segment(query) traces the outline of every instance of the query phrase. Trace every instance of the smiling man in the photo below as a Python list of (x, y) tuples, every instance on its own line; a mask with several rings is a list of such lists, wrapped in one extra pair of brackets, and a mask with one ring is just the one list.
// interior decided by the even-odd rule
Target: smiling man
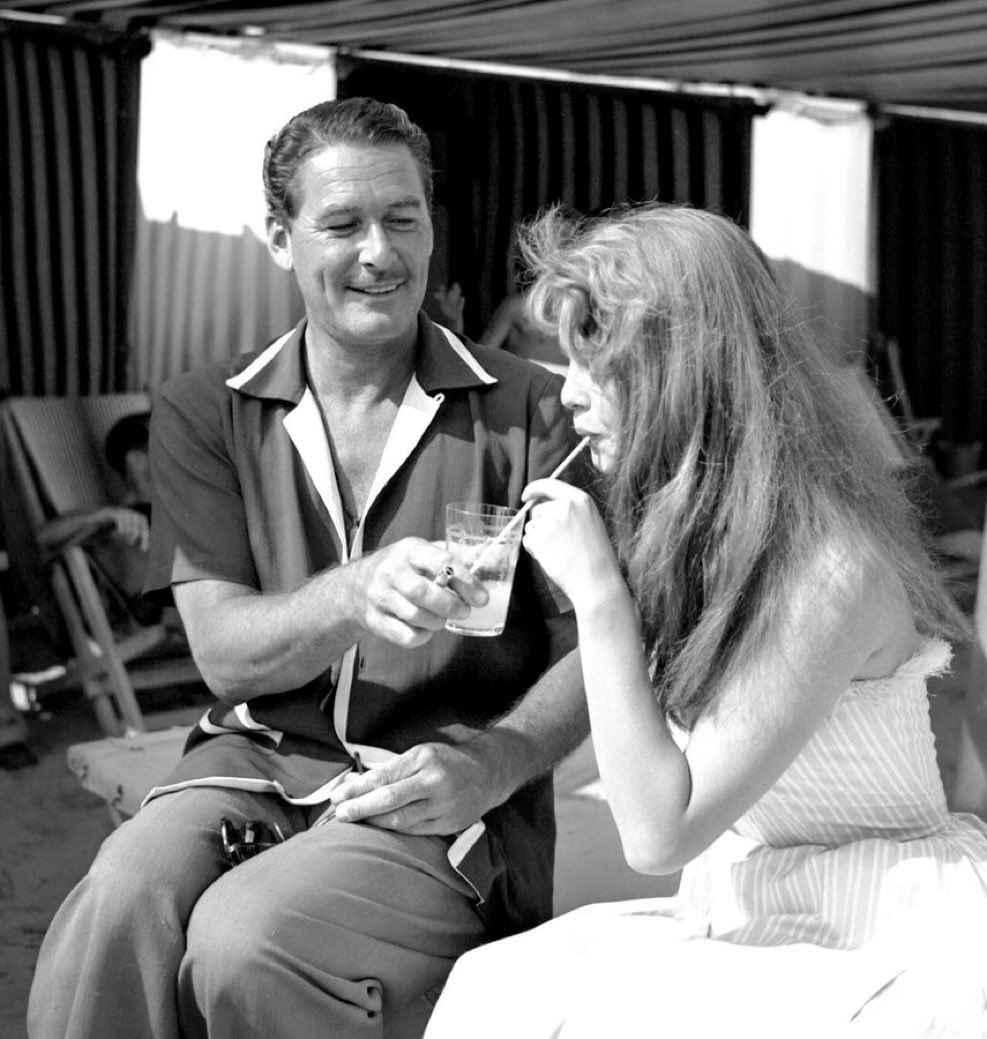
[[(486, 590), (443, 548), (443, 506), (462, 499), (517, 507), (525, 484), (553, 469), (575, 440), (560, 404), (561, 379), (530, 363), (464, 342), (421, 313), (433, 238), (429, 141), (400, 109), (365, 98), (325, 103), (296, 116), (268, 143), (264, 166), (270, 253), (297, 280), (305, 305), (304, 321), (259, 353), (182, 375), (165, 385), (154, 401), (151, 450), (154, 503), (149, 592), (178, 604), (195, 658), (217, 702), (190, 734), (183, 759), (134, 817), (116, 830), (54, 920), (39, 958), (29, 1015), (31, 1037), (386, 1037), (421, 1035), (435, 993), (459, 954), (485, 940), (529, 927), (551, 915), (554, 828), (550, 770), (587, 732), (572, 613), (530, 558), (519, 562), (506, 629), (498, 638), (469, 638), (446, 632), (444, 624), (486, 601)], [(448, 585), (434, 580), (450, 564), (455, 573)]]
[(357, 144), (338, 144), (310, 157), (293, 179), (292, 197), (297, 197), (294, 214), (276, 210), (268, 216), (270, 247), (278, 265), (295, 271), (310, 323), (306, 338), (317, 355), (322, 349), (367, 350), (384, 345), (407, 352), (417, 339), (415, 318), (424, 295), (433, 240), (429, 208), (419, 169), (408, 148), (395, 145), (371, 149)]

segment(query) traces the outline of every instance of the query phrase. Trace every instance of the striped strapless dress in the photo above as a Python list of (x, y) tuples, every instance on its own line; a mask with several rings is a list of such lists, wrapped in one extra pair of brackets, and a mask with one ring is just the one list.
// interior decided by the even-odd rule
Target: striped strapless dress
[(706, 851), (684, 869), (677, 897), (585, 906), (527, 933), (476, 949), (458, 961), (426, 1033), (427, 1039), (448, 1039), (453, 1036), (586, 1039), (608, 1036), (727, 1037), (867, 1037), (897, 1039), (931, 1036), (971, 1039), (987, 1038), (987, 824), (975, 816), (947, 812), (929, 718), (926, 678), (949, 666), (949, 646), (931, 639), (890, 677), (853, 683), (797, 758), (767, 793)]

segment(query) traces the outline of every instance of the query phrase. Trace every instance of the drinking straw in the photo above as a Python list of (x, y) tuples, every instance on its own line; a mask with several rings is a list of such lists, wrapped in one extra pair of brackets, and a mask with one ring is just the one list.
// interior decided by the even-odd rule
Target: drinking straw
[[(477, 571), (485, 558), (491, 550), (506, 539), (507, 535), (523, 521), (526, 515), (535, 504), (535, 500), (529, 500), (501, 531), (482, 546), (480, 551), (470, 567), (469, 572), (471, 576)], [(550, 474), (549, 478), (557, 478), (590, 442), (590, 437), (587, 436), (562, 460)]]

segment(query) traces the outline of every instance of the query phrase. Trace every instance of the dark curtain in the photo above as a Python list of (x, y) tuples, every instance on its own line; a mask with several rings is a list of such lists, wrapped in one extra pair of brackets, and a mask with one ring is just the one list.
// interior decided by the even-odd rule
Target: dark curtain
[(518, 222), (557, 201), (582, 212), (593, 212), (623, 202), (657, 199), (715, 209), (746, 225), (748, 216), (751, 119), (756, 107), (745, 101), (719, 102), (641, 91), (604, 89), (572, 84), (418, 69), (384, 62), (366, 62), (340, 57), (339, 97), (365, 95), (400, 104), (431, 137), (436, 168), (436, 254), (433, 273), (434, 282), (459, 281), (466, 296), (466, 332), (478, 335), (510, 285), (513, 235)]
[(127, 376), (126, 315), (131, 272), (136, 198), (136, 158), (140, 59), (148, 49), (145, 41), (97, 31), (85, 33), (0, 22), (0, 390), (15, 395), (84, 395), (125, 389)]
[(987, 165), (987, 129), (896, 118), (879, 127), (875, 139), (878, 186), (878, 330), (899, 342), (904, 377), (916, 417), (942, 416), (942, 435), (953, 442), (987, 441)]

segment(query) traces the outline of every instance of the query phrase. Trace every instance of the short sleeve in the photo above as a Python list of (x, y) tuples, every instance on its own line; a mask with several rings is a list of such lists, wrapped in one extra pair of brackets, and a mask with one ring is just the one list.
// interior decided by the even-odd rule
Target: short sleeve
[(232, 451), (232, 424), (228, 421), (229, 393), (218, 371), (186, 374), (166, 383), (153, 402), (149, 446), (152, 488), (151, 544), (144, 593), (160, 601), (170, 601), (173, 584), (203, 579), (216, 579), (256, 587), (258, 580), (250, 548), (244, 504)]

